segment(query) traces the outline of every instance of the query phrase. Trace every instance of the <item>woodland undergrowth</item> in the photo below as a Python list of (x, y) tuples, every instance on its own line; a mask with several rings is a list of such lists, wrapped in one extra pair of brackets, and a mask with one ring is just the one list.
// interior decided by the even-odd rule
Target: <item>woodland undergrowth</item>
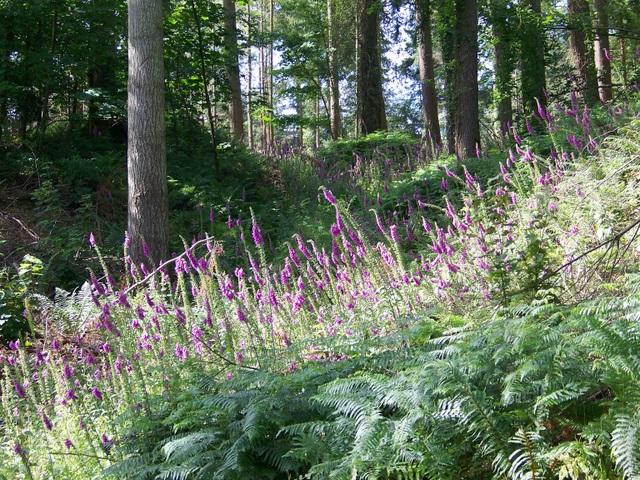
[(326, 227), (302, 225), (282, 248), (283, 261), (272, 262), (259, 216), (225, 218), (231, 242), (208, 236), (184, 244), (184, 251), (152, 271), (131, 262), (124, 239), (124, 277), (116, 279), (94, 236), (88, 242), (103, 268), (73, 294), (59, 289), (54, 299), (28, 295), (25, 312), (31, 330), (1, 357), (0, 478), (254, 479), (281, 478), (473, 479), (498, 478), (622, 479), (640, 477), (640, 338), (637, 327), (640, 316), (639, 268), (640, 126), (638, 103), (587, 110), (575, 101), (536, 112), (536, 126), (478, 154), (478, 158), (458, 162), (418, 142), (373, 143), (347, 155), (339, 142), (311, 156), (289, 145), (273, 149), (270, 160), (294, 202), (316, 202), (314, 215), (330, 220)]

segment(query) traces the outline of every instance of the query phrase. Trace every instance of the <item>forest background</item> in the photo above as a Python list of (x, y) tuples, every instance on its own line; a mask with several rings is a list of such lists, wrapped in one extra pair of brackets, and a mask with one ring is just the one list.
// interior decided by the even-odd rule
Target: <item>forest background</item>
[[(517, 478), (620, 479), (640, 476), (639, 298), (640, 6), (636, 0), (545, 2), (538, 0), (295, 1), (107, 0), (17, 2), (0, 0), (0, 280), (0, 406), (0, 478), (258, 478)], [(140, 94), (136, 75), (150, 64), (135, 53), (162, 43), (159, 84)], [(140, 213), (131, 209), (138, 197), (154, 209)]]

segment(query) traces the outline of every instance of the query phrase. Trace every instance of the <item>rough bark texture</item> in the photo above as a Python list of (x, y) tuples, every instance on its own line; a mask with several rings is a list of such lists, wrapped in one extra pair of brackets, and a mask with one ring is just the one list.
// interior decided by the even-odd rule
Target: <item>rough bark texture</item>
[(477, 35), (478, 31), (477, 8), (476, 0), (456, 0), (456, 29), (457, 45), (455, 61), (455, 90), (456, 94), (455, 125), (455, 148), (457, 159), (476, 157), (476, 150), (480, 145), (479, 113), (478, 100), (478, 82), (477, 78), (478, 68), (478, 44)]
[(613, 94), (611, 85), (612, 81), (611, 72), (611, 63), (610, 59), (607, 55), (610, 50), (610, 43), (609, 43), (607, 2), (604, 0), (594, 0), (593, 5), (595, 13), (595, 38), (594, 42), (595, 58), (598, 79), (599, 93), (600, 101), (605, 102), (612, 100)]
[[(157, 263), (166, 259), (168, 252), (168, 196), (166, 166), (163, 47), (162, 42), (162, 0), (129, 0), (128, 11), (128, 57), (129, 61), (128, 75), (128, 232), (131, 239), (130, 254), (135, 264), (146, 263), (149, 267), (152, 261)], [(145, 253), (148, 248), (149, 258)]]
[(598, 100), (596, 73), (593, 61), (593, 57), (587, 46), (586, 33), (590, 23), (589, 8), (586, 0), (569, 0), (568, 5), (570, 52), (571, 58), (575, 71), (577, 85), (586, 103), (592, 104)]
[(223, 7), (225, 11), (225, 41), (227, 50), (226, 73), (230, 88), (231, 94), (229, 105), (230, 129), (232, 137), (237, 140), (242, 140), (244, 136), (244, 123), (241, 91), (240, 72), (238, 58), (238, 50), (236, 20), (236, 9), (235, 0), (223, 0)]
[(431, 23), (430, 0), (415, 0), (417, 27), (417, 35), (419, 68), (422, 96), (422, 114), (426, 134), (434, 145), (440, 145), (442, 141), (441, 138), (438, 110), (437, 95), (435, 83), (433, 49), (431, 31)]
[(380, 4), (375, 0), (360, 0), (359, 21), (359, 42), (358, 73), (357, 77), (358, 85), (357, 91), (359, 98), (359, 113), (358, 122), (360, 126), (360, 134), (365, 135), (378, 131), (387, 129), (387, 122), (383, 94), (381, 60), (379, 45), (379, 24)]
[(522, 98), (523, 108), (525, 115), (537, 111), (537, 101), (542, 107), (546, 107), (546, 98), (545, 93), (546, 83), (544, 49), (544, 39), (541, 24), (541, 0), (522, 0), (524, 4), (524, 8), (528, 15), (523, 15), (523, 21), (520, 26), (521, 66)]
[(327, 0), (327, 21), (328, 29), (327, 33), (328, 43), (328, 52), (327, 56), (329, 73), (328, 80), (329, 85), (330, 123), (330, 128), (332, 137), (335, 141), (342, 136), (342, 126), (340, 108), (340, 100), (338, 72), (335, 55), (336, 45), (335, 37), (334, 14), (334, 0)]

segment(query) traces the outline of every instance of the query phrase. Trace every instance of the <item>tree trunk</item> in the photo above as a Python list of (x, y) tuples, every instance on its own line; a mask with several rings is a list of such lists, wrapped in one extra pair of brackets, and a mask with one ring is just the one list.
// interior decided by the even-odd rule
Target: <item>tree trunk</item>
[(595, 33), (594, 48), (599, 90), (599, 95), (601, 102), (605, 103), (611, 101), (613, 97), (611, 69), (611, 62), (609, 56), (610, 48), (608, 28), (608, 21), (607, 2), (604, 0), (593, 0), (593, 5), (595, 13)]
[(545, 93), (546, 85), (544, 49), (544, 38), (541, 23), (541, 0), (519, 0), (524, 2), (524, 8), (527, 14), (520, 25), (521, 67), (521, 81), (523, 112), (526, 115), (537, 110), (537, 101), (542, 107), (546, 107), (546, 98)]
[(244, 139), (244, 123), (241, 91), (240, 72), (238, 58), (237, 28), (236, 23), (236, 9), (235, 0), (223, 0), (223, 5), (225, 12), (225, 41), (227, 49), (226, 73), (231, 92), (231, 96), (229, 105), (230, 129), (232, 138), (239, 140)]
[(417, 27), (417, 35), (419, 68), (422, 96), (422, 113), (425, 133), (435, 147), (442, 143), (441, 138), (437, 97), (435, 82), (433, 50), (431, 30), (431, 21), (430, 0), (415, 0)]
[(335, 55), (336, 46), (334, 18), (334, 0), (327, 0), (327, 21), (328, 29), (327, 34), (328, 40), (327, 57), (329, 74), (328, 77), (329, 89), (330, 129), (333, 140), (336, 140), (342, 136), (342, 128), (340, 107), (339, 78)]
[[(46, 79), (43, 94), (39, 128), (40, 132), (40, 146), (42, 146), (48, 125), (49, 117), (49, 100), (51, 87), (49, 79)], [(58, 10), (56, 6), (54, 9), (51, 29), (50, 46), (51, 59), (53, 62), (53, 58), (56, 49), (56, 45), (58, 22)]]
[(597, 81), (592, 52), (589, 51), (586, 40), (586, 33), (590, 27), (589, 5), (585, 0), (568, 0), (568, 16), (569, 32), (570, 54), (576, 73), (576, 79), (578, 88), (582, 93), (584, 99), (587, 104), (594, 104), (598, 98)]
[(130, 249), (131, 258), (136, 264), (145, 263), (148, 267), (166, 259), (168, 254), (168, 190), (167, 185), (164, 92), (163, 40), (162, 23), (162, 0), (128, 0), (128, 142), (128, 232), (131, 240)]
[(456, 29), (457, 45), (455, 63), (455, 90), (456, 94), (455, 125), (455, 145), (456, 157), (460, 159), (474, 157), (480, 145), (479, 112), (478, 101), (478, 43), (477, 36), (478, 30), (477, 7), (476, 0), (456, 0)]
[(196, 27), (198, 42), (198, 52), (200, 71), (207, 112), (207, 116), (210, 136), (213, 151), (214, 165), (216, 176), (219, 177), (220, 169), (217, 147), (217, 141), (215, 129), (216, 117), (213, 111), (213, 106), (209, 89), (210, 80), (207, 74), (205, 58), (205, 50), (204, 39), (198, 11), (194, 0), (190, 0), (190, 4), (194, 18), (194, 22)]
[(509, 21), (505, 0), (493, 0), (490, 5), (491, 11), (491, 21), (494, 44), (494, 63), (495, 87), (494, 100), (497, 107), (497, 119), (499, 123), (501, 135), (506, 136), (513, 121), (512, 88), (512, 75), (514, 68), (512, 58), (509, 25)]
[(251, 23), (252, 19), (251, 14), (251, 2), (247, 0), (247, 36), (250, 41), (247, 50), (247, 122), (249, 147), (252, 151), (254, 147), (254, 136), (252, 112), (252, 55), (251, 40), (252, 36)]
[(359, 23), (360, 29), (359, 34), (358, 88), (360, 115), (359, 121), (361, 133), (365, 135), (378, 131), (387, 129), (387, 122), (383, 94), (381, 60), (379, 44), (379, 17), (381, 6), (376, 0), (360, 0)]

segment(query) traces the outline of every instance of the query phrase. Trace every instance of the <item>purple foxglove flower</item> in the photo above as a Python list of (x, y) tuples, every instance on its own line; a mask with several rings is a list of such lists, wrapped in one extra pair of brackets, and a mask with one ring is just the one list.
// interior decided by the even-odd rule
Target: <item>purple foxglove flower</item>
[(300, 268), (301, 263), (299, 258), (297, 255), (296, 251), (289, 245), (288, 246), (289, 256), (291, 260), (296, 266), (298, 268)]
[(239, 306), (237, 310), (237, 316), (239, 321), (243, 323), (246, 323), (247, 321), (245, 314), (240, 306)]
[(337, 200), (336, 199), (333, 195), (331, 191), (325, 188), (322, 188), (323, 193), (325, 198), (330, 204), (335, 205), (337, 204)]
[(70, 449), (73, 445), (73, 444), (69, 438), (65, 439), (64, 444), (67, 449)]
[(96, 245), (96, 241), (95, 237), (93, 233), (90, 233), (89, 238), (89, 242), (92, 247), (95, 247)]
[(26, 396), (25, 392), (22, 386), (14, 379), (13, 381), (14, 391), (15, 389), (17, 395), (21, 398), (25, 398)]
[(445, 191), (449, 189), (449, 187), (448, 183), (444, 177), (443, 177), (440, 185), (440, 189)]
[(148, 246), (144, 240), (143, 238), (141, 241), (141, 243), (144, 256), (148, 258), (150, 256), (150, 252), (148, 248)]
[(253, 220), (252, 227), (252, 235), (254, 243), (257, 247), (264, 245), (264, 241), (262, 237), (261, 229), (260, 228), (257, 224), (255, 220), (255, 216), (251, 219)]
[(73, 389), (68, 389), (65, 395), (68, 400), (76, 400), (77, 398)]
[(399, 239), (397, 233), (397, 226), (395, 225), (391, 225), (390, 228), (390, 235), (393, 241), (397, 243), (399, 242)]
[(101, 391), (96, 387), (92, 387), (91, 391), (93, 395), (97, 400), (101, 402), (103, 401), (103, 397)]
[(175, 310), (177, 320), (182, 324), (185, 324), (186, 322), (186, 317), (184, 313), (176, 306), (174, 306), (174, 312)]

